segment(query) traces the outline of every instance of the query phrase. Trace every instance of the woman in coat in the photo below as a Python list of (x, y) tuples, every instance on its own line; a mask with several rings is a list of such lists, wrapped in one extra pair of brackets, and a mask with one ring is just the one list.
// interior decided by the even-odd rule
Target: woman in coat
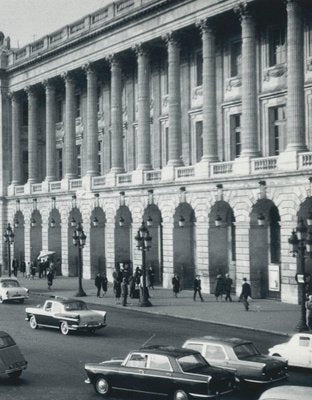
[(174, 274), (174, 278), (173, 276), (172, 281), (174, 297), (177, 297), (178, 292), (179, 294), (180, 288), (180, 280), (177, 274)]
[(218, 276), (217, 274), (216, 282), (215, 295), (217, 302), (220, 295), (221, 297), (221, 301), (224, 293), (225, 293), (224, 280), (223, 276), (220, 273)]

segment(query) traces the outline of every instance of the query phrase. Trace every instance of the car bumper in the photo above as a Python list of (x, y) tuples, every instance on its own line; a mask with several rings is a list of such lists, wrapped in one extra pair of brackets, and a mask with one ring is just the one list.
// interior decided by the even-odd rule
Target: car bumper
[(106, 325), (105, 323), (101, 323), (95, 324), (89, 323), (91, 324), (75, 325), (70, 325), (69, 328), (71, 330), (79, 331), (95, 329), (100, 329), (105, 327)]
[(189, 393), (190, 397), (196, 399), (213, 399), (219, 397), (221, 395), (225, 395), (233, 392), (233, 389), (225, 391), (224, 391), (217, 394), (203, 394)]
[(244, 381), (250, 383), (263, 384), (267, 384), (276, 382), (284, 380), (288, 378), (288, 376), (287, 374), (276, 378), (268, 378), (264, 380), (254, 379), (241, 379)]

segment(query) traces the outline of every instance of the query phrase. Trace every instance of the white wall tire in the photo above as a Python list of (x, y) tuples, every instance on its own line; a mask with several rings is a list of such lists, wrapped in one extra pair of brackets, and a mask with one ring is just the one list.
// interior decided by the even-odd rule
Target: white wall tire
[(178, 390), (174, 393), (173, 400), (188, 400), (189, 398), (186, 392), (182, 390)]
[(67, 335), (69, 334), (69, 330), (68, 323), (66, 321), (62, 321), (60, 325), (60, 330), (63, 335)]
[(110, 392), (110, 385), (107, 379), (103, 376), (97, 376), (94, 382), (94, 386), (96, 393), (104, 397), (108, 396)]
[(33, 329), (37, 329), (38, 327), (37, 320), (36, 322), (36, 318), (33, 314), (30, 318), (29, 323), (31, 328)]

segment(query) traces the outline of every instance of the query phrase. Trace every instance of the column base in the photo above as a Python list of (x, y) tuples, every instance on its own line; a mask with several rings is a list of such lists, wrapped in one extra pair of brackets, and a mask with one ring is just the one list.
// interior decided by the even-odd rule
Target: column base
[(77, 179), (77, 174), (71, 173), (67, 173), (69, 174), (65, 174), (64, 179), (69, 180), (73, 179)]
[(57, 180), (56, 176), (46, 176), (44, 183), (45, 182), (52, 182)]
[(308, 149), (305, 145), (295, 144), (291, 144), (287, 145), (287, 146), (285, 151), (288, 152), (307, 152), (308, 150)]
[(12, 182), (8, 187), (8, 196), (14, 196), (15, 194), (15, 186), (17, 185)]
[(169, 160), (167, 164), (167, 166), (175, 167), (179, 167), (183, 166), (183, 161), (180, 159), (171, 159), (173, 160)]
[(147, 164), (141, 163), (143, 164), (139, 164), (136, 169), (136, 170), (140, 170), (147, 171), (152, 170), (152, 166), (151, 164)]
[(118, 174), (123, 173), (125, 172), (123, 167), (112, 167), (110, 173)]

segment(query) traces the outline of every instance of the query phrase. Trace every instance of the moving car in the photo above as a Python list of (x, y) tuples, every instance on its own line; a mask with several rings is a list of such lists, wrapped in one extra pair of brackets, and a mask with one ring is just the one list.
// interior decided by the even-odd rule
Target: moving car
[(86, 303), (80, 300), (55, 297), (52, 299), (46, 300), (43, 306), (32, 307), (26, 308), (26, 320), (29, 321), (31, 329), (35, 329), (41, 326), (59, 329), (62, 334), (66, 335), (71, 331), (89, 331), (93, 333), (97, 330), (106, 326), (106, 311), (96, 311), (89, 309)]
[(290, 340), (286, 343), (280, 344), (274, 346), (268, 350), (270, 355), (283, 357), (288, 360), (288, 364), (291, 366), (296, 366), (301, 367), (312, 368), (312, 333), (297, 333), (292, 336)]
[(212, 365), (227, 369), (235, 373), (238, 379), (243, 382), (262, 384), (279, 381), (287, 378), (287, 362), (284, 360), (261, 354), (257, 349), (252, 342), (236, 338), (229, 338), (225, 339), (211, 336), (206, 336), (187, 340), (182, 347), (199, 351), (206, 360)]
[(159, 395), (176, 400), (186, 400), (195, 398), (205, 399), (216, 398), (219, 394), (230, 393), (235, 387), (235, 375), (231, 372), (210, 366), (207, 362), (197, 351), (172, 347), (158, 346), (149, 346), (136, 351), (130, 352), (124, 360), (113, 360), (100, 363), (89, 363), (85, 365), (85, 370), (89, 378), (84, 382), (93, 384), (96, 393), (104, 397), (109, 395), (111, 390), (115, 389), (131, 393), (143, 393), (147, 395)]
[(21, 375), (23, 370), (27, 368), (27, 362), (12, 337), (7, 333), (3, 331), (0, 331), (0, 375), (7, 375), (13, 379), (17, 378)]
[(0, 278), (0, 303), (3, 303), (5, 301), (12, 300), (16, 300), (20, 302), (20, 303), (24, 303), (25, 298), (29, 298), (29, 291), (27, 288), (21, 287), (17, 279), (15, 278), (7, 277), (5, 278)]
[(283, 385), (277, 387), (271, 388), (262, 393), (259, 400), (312, 400), (312, 387), (296, 386)]

